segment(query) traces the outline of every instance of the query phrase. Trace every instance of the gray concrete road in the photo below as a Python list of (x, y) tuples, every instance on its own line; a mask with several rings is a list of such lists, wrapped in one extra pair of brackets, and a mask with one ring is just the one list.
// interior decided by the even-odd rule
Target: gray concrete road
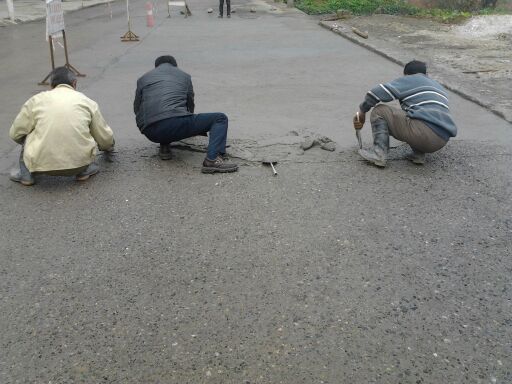
[[(0, 27), (3, 27), (19, 23), (24, 23), (42, 19), (46, 17), (46, 1), (40, 0), (18, 0), (14, 1), (14, 23), (11, 21), (7, 5), (5, 0), (0, 0)], [(62, 2), (62, 7), (65, 12), (75, 11), (84, 8), (101, 4), (105, 4), (108, 8), (110, 0), (66, 0)]]
[[(6, 132), (24, 100), (40, 89), (36, 84), (48, 72), (48, 54), (44, 39), (44, 24), (34, 23), (0, 29), (0, 116), (5, 128), (0, 141), (0, 191), (2, 199), (0, 265), (0, 383), (504, 383), (512, 381), (511, 332), (511, 176), (512, 136), (510, 124), (453, 94), (450, 98), (461, 136), (433, 156), (425, 167), (415, 167), (403, 159), (404, 145), (393, 149), (389, 168), (378, 170), (357, 159), (350, 118), (367, 88), (401, 73), (397, 66), (319, 27), (315, 21), (296, 11), (273, 11), (263, 3), (237, 3), (234, 18), (219, 20), (205, 11), (216, 4), (200, 0), (191, 2), (193, 17), (164, 19), (165, 7), (160, 5), (155, 29), (145, 28), (143, 1), (133, 1), (134, 31), (142, 37), (139, 43), (119, 43), (119, 38), (126, 30), (122, 3), (115, 3), (112, 21), (103, 7), (94, 7), (66, 16), (72, 63), (88, 75), (79, 88), (98, 102), (117, 135), (118, 151), (114, 164), (100, 160), (103, 171), (83, 185), (66, 178), (38, 177), (36, 187), (24, 188), (5, 178), (18, 152)], [(172, 162), (158, 161), (156, 147), (137, 132), (130, 107), (136, 78), (151, 67), (156, 55), (172, 53), (195, 82), (198, 111), (223, 111), (229, 114), (233, 153), (274, 151), (282, 157), (278, 177), (246, 157), (238, 174), (208, 176), (198, 173), (203, 153), (177, 148)], [(334, 154), (315, 148), (299, 156), (288, 132), (330, 135), (339, 145)]]

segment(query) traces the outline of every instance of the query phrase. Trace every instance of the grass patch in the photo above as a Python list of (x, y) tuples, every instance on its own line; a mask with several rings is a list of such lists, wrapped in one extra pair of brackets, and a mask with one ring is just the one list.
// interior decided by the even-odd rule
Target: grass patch
[(429, 18), (446, 23), (453, 23), (460, 22), (474, 15), (481, 15), (511, 13), (503, 8), (493, 9), (484, 9), (472, 12), (446, 9), (427, 9), (415, 7), (404, 0), (295, 0), (295, 7), (309, 14), (323, 14), (336, 12), (336, 10), (342, 9), (350, 11), (355, 15), (362, 15), (381, 14), (402, 15)]
[(309, 14), (319, 14), (331, 12), (334, 12), (339, 9), (347, 10), (357, 15), (369, 15), (377, 12), (381, 13), (400, 14), (417, 14), (417, 8), (410, 5), (403, 0), (297, 0), (295, 3), (296, 7), (304, 11)]

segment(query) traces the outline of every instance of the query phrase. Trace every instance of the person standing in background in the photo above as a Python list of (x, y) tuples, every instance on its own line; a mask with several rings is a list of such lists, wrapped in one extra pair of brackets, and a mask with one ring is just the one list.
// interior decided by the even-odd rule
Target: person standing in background
[[(219, 13), (218, 18), (223, 18), (223, 12), (224, 4), (224, 0), (219, 0)], [(230, 18), (231, 13), (231, 9), (230, 0), (226, 0), (226, 8), (227, 18)]]

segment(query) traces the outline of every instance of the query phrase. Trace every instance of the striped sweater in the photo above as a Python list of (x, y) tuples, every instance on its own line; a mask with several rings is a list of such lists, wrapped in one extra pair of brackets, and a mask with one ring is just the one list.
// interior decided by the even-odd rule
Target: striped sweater
[(399, 101), (402, 108), (411, 119), (423, 120), (436, 134), (445, 140), (456, 136), (457, 132), (457, 128), (451, 117), (446, 92), (440, 84), (423, 74), (415, 74), (413, 75), (407, 75), (385, 84), (380, 84), (369, 91), (360, 107), (361, 111), (367, 112), (380, 102), (389, 102), (395, 100)]

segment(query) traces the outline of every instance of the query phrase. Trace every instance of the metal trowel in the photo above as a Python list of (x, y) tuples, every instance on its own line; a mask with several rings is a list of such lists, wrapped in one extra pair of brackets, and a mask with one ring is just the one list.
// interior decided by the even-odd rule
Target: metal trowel
[(356, 135), (358, 142), (360, 150), (361, 149), (363, 148), (362, 145), (361, 131), (360, 129), (356, 129)]
[[(361, 128), (355, 128), (355, 131), (359, 146), (360, 149), (362, 149), (362, 143), (361, 132)], [(356, 113), (357, 119), (358, 123), (359, 121), (359, 112)]]

